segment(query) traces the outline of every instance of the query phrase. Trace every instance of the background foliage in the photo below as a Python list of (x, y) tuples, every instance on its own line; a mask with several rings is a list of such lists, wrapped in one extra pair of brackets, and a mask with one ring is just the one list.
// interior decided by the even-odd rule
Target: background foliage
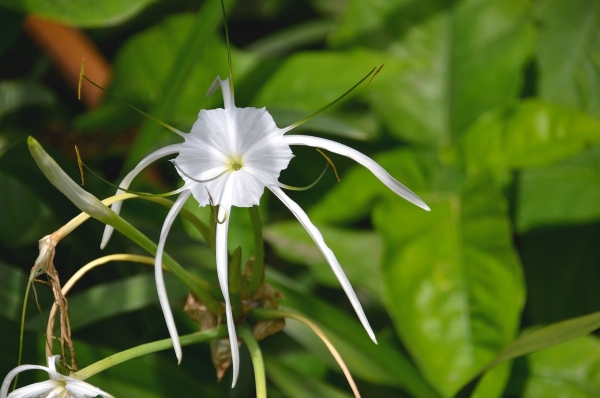
[[(315, 245), (282, 205), (264, 195), (263, 215), (270, 282), (285, 295), (280, 305), (303, 313), (321, 325), (344, 356), (364, 396), (448, 397), (454, 395), (519, 335), (538, 326), (600, 310), (599, 270), (600, 194), (600, 3), (596, 0), (335, 0), (245, 0), (230, 5), (229, 20), (238, 106), (268, 107), (280, 127), (300, 119), (336, 98), (374, 67), (386, 63), (380, 74), (337, 107), (302, 126), (303, 131), (336, 139), (370, 155), (432, 206), (429, 214), (393, 195), (367, 171), (344, 158), (332, 156), (342, 175), (341, 184), (330, 173), (311, 191), (291, 194), (309, 213), (346, 270), (377, 333), (379, 346), (372, 345)], [(113, 182), (150, 150), (178, 138), (141, 117), (110, 97), (94, 110), (86, 110), (47, 53), (40, 50), (22, 28), (27, 14), (84, 29), (112, 66), (111, 91), (177, 128), (188, 131), (200, 109), (222, 106), (218, 97), (203, 96), (216, 74), (227, 75), (221, 11), (212, 1), (99, 0), (82, 6), (78, 1), (0, 0), (0, 371), (3, 376), (16, 364), (20, 312), (27, 275), (37, 256), (37, 240), (57, 229), (79, 211), (45, 180), (26, 150), (25, 137), (38, 138), (72, 177), (78, 178), (72, 145), (77, 143), (87, 164)], [(82, 281), (69, 298), (79, 361), (85, 365), (123, 349), (167, 336), (148, 268), (119, 263), (103, 267)], [(475, 394), (482, 397), (600, 396), (600, 340), (593, 334), (501, 365), (486, 373)], [(181, 367), (170, 352), (145, 357), (98, 374), (91, 382), (120, 397), (253, 397), (251, 361), (243, 349), (241, 381), (235, 391), (216, 383), (208, 346), (187, 346)], [(348, 397), (350, 391), (338, 368), (319, 340), (291, 320), (284, 331), (261, 342), (267, 365), (269, 397)], [(175, 224), (166, 250), (189, 269), (216, 283), (213, 253), (186, 223)], [(55, 262), (62, 279), (98, 256), (102, 224), (90, 220), (59, 245)], [(299, 187), (311, 183), (324, 167), (321, 156), (305, 148), (294, 149), (296, 156), (280, 180)], [(140, 201), (125, 204), (123, 216), (156, 240), (166, 209)], [(32, 300), (26, 323), (25, 363), (43, 363), (43, 321)], [(166, 160), (151, 167), (132, 188), (161, 193), (177, 186), (177, 174)], [(253, 253), (248, 214), (240, 208), (231, 225), (230, 247), (241, 246), (244, 259)], [(166, 281), (174, 309), (182, 308), (187, 292), (176, 279)], [(129, 240), (116, 236), (105, 252), (141, 252)], [(103, 199), (114, 189), (89, 176), (86, 189)], [(52, 294), (45, 285), (37, 285), (40, 308), (47, 314)], [(181, 333), (195, 331), (193, 323), (176, 310)], [(208, 213), (191, 201), (185, 207), (206, 217)], [(45, 375), (23, 374), (24, 382)]]

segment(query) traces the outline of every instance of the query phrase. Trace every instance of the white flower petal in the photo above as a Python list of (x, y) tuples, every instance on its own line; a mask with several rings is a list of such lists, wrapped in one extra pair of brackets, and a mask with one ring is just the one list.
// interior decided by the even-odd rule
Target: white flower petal
[[(56, 382), (52, 380), (46, 380), (46, 381), (34, 383), (20, 388), (15, 390), (9, 394), (8, 393), (8, 398), (36, 398), (41, 396), (45, 396), (54, 389), (58, 388), (62, 389), (62, 386)], [(7, 395), (0, 395), (0, 397), (5, 398)]]
[(228, 286), (228, 257), (227, 242), (229, 219), (231, 207), (231, 193), (234, 181), (230, 174), (227, 179), (223, 193), (220, 199), (220, 204), (218, 212), (218, 221), (223, 223), (217, 223), (216, 228), (216, 259), (218, 279), (225, 300), (226, 308), (226, 316), (230, 343), (233, 372), (232, 389), (237, 381), (239, 370), (239, 350), (235, 325), (233, 318)]
[(43, 370), (49, 373), (50, 369), (46, 367), (38, 365), (22, 365), (16, 367), (7, 374), (0, 388), (0, 398), (7, 398), (8, 390), (12, 381), (17, 374), (26, 370)]
[(312, 223), (305, 212), (293, 201), (277, 186), (269, 186), (268, 188), (286, 205), (307, 231), (326, 259), (348, 297), (363, 326), (372, 340), (377, 343), (375, 335), (371, 328), (360, 303), (353, 289), (344, 272), (331, 249), (326, 244), (320, 232)]
[(170, 336), (173, 342), (173, 346), (179, 363), (181, 362), (182, 354), (181, 347), (176, 327), (170, 307), (163, 276), (162, 265), (162, 259), (165, 243), (172, 224), (175, 218), (192, 192), (185, 190), (179, 196), (170, 210), (163, 224), (155, 258), (155, 276), (156, 284), (159, 300), (165, 319)]
[(289, 145), (300, 145), (317, 147), (351, 158), (368, 169), (383, 183), (394, 192), (405, 199), (426, 211), (430, 211), (430, 209), (419, 197), (389, 174), (386, 170), (373, 160), (367, 156), (349, 147), (331, 140), (311, 136), (293, 135), (283, 137)]
[[(134, 169), (128, 173), (119, 185), (122, 188), (128, 189), (134, 178), (145, 168), (155, 161), (165, 156), (179, 152), (182, 144), (173, 144), (160, 149), (150, 154), (140, 161)], [(106, 225), (104, 231), (100, 247), (103, 249), (108, 242), (114, 230), (113, 226)], [(123, 203), (122, 201), (120, 202), (115, 202), (110, 208), (118, 215)], [(117, 189), (116, 194), (117, 195), (124, 192), (119, 189)]]
[(86, 382), (69, 377), (65, 376), (66, 380), (66, 390), (70, 392), (73, 397), (90, 398), (94, 398), (98, 396), (105, 398), (111, 398), (113, 396), (96, 387)]

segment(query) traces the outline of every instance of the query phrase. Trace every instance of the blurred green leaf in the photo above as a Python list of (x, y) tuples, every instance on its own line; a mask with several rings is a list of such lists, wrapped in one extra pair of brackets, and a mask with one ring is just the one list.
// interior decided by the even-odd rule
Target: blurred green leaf
[[(282, 278), (275, 279), (268, 273), (269, 283), (273, 284), (284, 296), (281, 305), (299, 312), (318, 324), (323, 329), (343, 358), (353, 375), (374, 383), (401, 387), (416, 397), (438, 397), (437, 393), (430, 387), (407, 357), (391, 344), (382, 339), (375, 346), (357, 319), (353, 319), (337, 308), (311, 295), (311, 293), (294, 288)], [(330, 354), (322, 350), (322, 346), (318, 346), (318, 350), (312, 351), (326, 362), (331, 360)], [(316, 339), (310, 335), (297, 333), (294, 337), (307, 344)], [(339, 365), (329, 362), (333, 369), (338, 370)]]
[[(363, 50), (357, 50), (350, 52), (307, 52), (291, 55), (266, 84), (261, 89), (253, 100), (253, 104), (258, 107), (271, 107), (314, 112), (322, 108), (335, 100), (347, 91), (363, 78), (372, 68), (377, 67), (386, 61), (385, 55), (376, 52)], [(354, 96), (371, 89), (364, 84), (355, 89)]]
[(505, 204), (497, 188), (489, 179), (470, 180), (460, 192), (437, 192), (424, 197), (432, 212), (414, 211), (407, 202), (386, 201), (376, 205), (373, 222), (384, 238), (386, 250), (383, 265), (386, 304), (398, 332), (424, 376), (446, 396), (452, 394), (508, 344), (517, 332), (525, 294), (521, 268), (517, 254), (513, 246)]
[(0, 262), (0, 315), (12, 321), (16, 321), (20, 319), (20, 315), (23, 303), (25, 291), (25, 287), (27, 283), (28, 277), (23, 271), (15, 267)]
[(591, 222), (600, 219), (600, 154), (600, 145), (588, 150), (559, 163), (542, 168), (536, 168), (524, 171), (519, 178), (517, 193), (518, 197), (517, 204), (516, 225), (519, 232), (524, 232), (535, 227), (546, 225), (562, 225)]
[(342, 22), (339, 33), (333, 33), (332, 40), (338, 47), (361, 44), (387, 51), (396, 61), (389, 64), (373, 82), (369, 96), (372, 107), (386, 122), (390, 131), (400, 139), (418, 143), (439, 146), (456, 140), (477, 117), (496, 106), (505, 104), (518, 96), (521, 86), (521, 70), (529, 58), (533, 46), (534, 32), (529, 18), (530, 6), (528, 2), (508, 0), (483, 1), (479, 0), (448, 1), (442, 0), (412, 1), (389, 1), (373, 2), (349, 6), (352, 13), (345, 22), (353, 25), (358, 18), (365, 18), (365, 23), (358, 23), (358, 27), (346, 27)]
[(286, 397), (295, 398), (312, 398), (316, 397), (331, 398), (351, 398), (353, 395), (328, 384), (322, 381), (317, 381), (313, 379), (308, 379), (280, 361), (268, 358), (265, 362), (267, 377), (271, 381), (284, 393)]
[[(313, 206), (309, 211), (309, 215), (314, 222), (347, 223), (359, 220), (369, 214), (374, 204), (383, 197), (388, 196), (403, 200), (394, 194), (369, 171), (360, 165), (356, 165), (346, 173), (341, 175), (341, 182), (328, 192), (326, 196)], [(405, 185), (418, 194), (430, 188), (435, 171), (435, 161), (432, 154), (423, 151), (400, 149), (396, 149), (379, 153), (373, 158), (392, 175)], [(447, 178), (448, 183), (453, 184), (453, 178)]]
[(284, 55), (300, 47), (314, 44), (324, 40), (333, 27), (333, 22), (329, 20), (311, 20), (279, 31), (269, 36), (262, 38), (246, 47), (245, 50), (251, 52), (264, 56), (279, 56)]
[(42, 232), (39, 227), (47, 222), (48, 217), (48, 213), (44, 208), (38, 197), (19, 181), (0, 172), (0, 207), (2, 210), (2, 217), (0, 217), (0, 240), (3, 244), (17, 246), (37, 241), (42, 236)]
[[(131, 277), (123, 278), (117, 281), (96, 285), (69, 297), (69, 310), (72, 330), (76, 330), (107, 318), (141, 309), (158, 303), (158, 296), (156, 290), (156, 283), (152, 274), (143, 274)], [(171, 300), (181, 300), (188, 296), (188, 290), (174, 277), (170, 274), (165, 274), (165, 284)]]
[(537, 44), (537, 65), (539, 69), (538, 82), (541, 98), (561, 104), (578, 108), (586, 111), (595, 116), (600, 118), (600, 3), (595, 0), (575, 0), (567, 2), (559, 0), (546, 0), (538, 2), (538, 14), (539, 34)]
[(0, 8), (0, 24), (2, 27), (2, 35), (0, 35), (0, 57), (9, 48), (16, 39), (21, 31), (24, 17), (22, 13), (12, 11), (12, 10)]
[(523, 168), (548, 164), (575, 154), (587, 146), (600, 141), (600, 121), (577, 110), (534, 100), (530, 100), (497, 109), (481, 117), (467, 132), (462, 143), (466, 167), (469, 173), (475, 174), (484, 170), (489, 170), (495, 173), (501, 173), (513, 168)]
[(48, 106), (54, 103), (56, 99), (53, 93), (45, 87), (35, 81), (29, 80), (4, 80), (0, 82), (0, 121), (9, 114), (26, 107), (37, 106)]
[(590, 398), (600, 396), (600, 342), (597, 337), (590, 335), (552, 348), (529, 355), (522, 361), (516, 361), (511, 383), (506, 393), (525, 398), (548, 397)]
[[(351, 283), (356, 287), (360, 287), (367, 290), (371, 296), (378, 300), (381, 292), (381, 269), (382, 241), (375, 232), (355, 231), (327, 226), (319, 224), (319, 230), (330, 248), (335, 254)], [(327, 262), (304, 228), (296, 221), (289, 221), (270, 224), (264, 227), (263, 231), (264, 239), (272, 246), (279, 257), (291, 262), (308, 265), (313, 277), (322, 284), (339, 289), (340, 285)]]
[(127, 1), (113, 0), (96, 0), (92, 2), (84, 2), (65, 0), (54, 0), (50, 1), (40, 0), (0, 0), (0, 7), (4, 7), (25, 13), (29, 13), (46, 19), (51, 20), (71, 26), (91, 28), (92, 27), (105, 27), (119, 24), (136, 15), (154, 0), (131, 0)]

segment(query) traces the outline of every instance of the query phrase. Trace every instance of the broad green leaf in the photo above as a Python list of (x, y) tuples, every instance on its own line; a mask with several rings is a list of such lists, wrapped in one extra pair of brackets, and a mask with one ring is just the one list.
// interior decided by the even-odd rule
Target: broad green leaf
[(512, 377), (512, 381), (506, 393), (525, 398), (548, 397), (590, 398), (600, 396), (600, 342), (597, 337), (590, 335), (552, 348), (529, 355), (522, 361), (517, 361)]
[(295, 398), (311, 398), (315, 397), (332, 398), (351, 398), (353, 395), (322, 381), (318, 381), (304, 376), (298, 373), (292, 368), (278, 360), (270, 359), (266, 359), (265, 364), (267, 377), (272, 382), (284, 393), (286, 397)]
[(349, 10), (361, 9), (367, 20), (359, 29), (340, 27), (339, 38), (334, 32), (332, 41), (339, 46), (361, 44), (387, 51), (396, 62), (387, 66), (373, 82), (369, 95), (370, 105), (385, 121), (390, 131), (400, 139), (435, 146), (442, 146), (459, 138), (467, 127), (482, 114), (517, 97), (521, 84), (521, 70), (529, 58), (533, 45), (533, 28), (529, 17), (530, 5), (527, 1), (501, 0), (465, 0), (453, 2), (438, 0), (421, 1), (397, 1), (365, 2), (359, 6), (351, 6)]
[(93, 27), (105, 27), (119, 24), (136, 15), (148, 5), (154, 0), (132, 0), (128, 1), (112, 0), (98, 0), (91, 2), (84, 2), (65, 0), (55, 0), (51, 1), (39, 0), (0, 0), (0, 6), (41, 17), (45, 19), (52, 20), (66, 25), (90, 28)]
[(526, 319), (533, 324), (543, 324), (582, 315), (600, 310), (600, 292), (597, 282), (600, 278), (600, 255), (597, 238), (600, 234), (600, 224), (596, 223), (556, 228), (538, 228), (518, 237), (519, 246), (527, 283), (528, 297), (526, 309)]
[(591, 144), (600, 142), (600, 120), (574, 109), (535, 100), (528, 100), (494, 110), (478, 119), (466, 133), (462, 142), (463, 153), (467, 170), (471, 175), (486, 170), (496, 173), (501, 173), (513, 168), (523, 168), (548, 164), (575, 154)]
[(20, 319), (20, 315), (23, 303), (25, 291), (25, 287), (27, 283), (28, 277), (21, 269), (0, 262), (0, 316), (4, 317), (12, 321), (16, 321)]
[[(295, 310), (303, 314), (323, 328), (342, 357), (353, 375), (377, 384), (401, 387), (416, 397), (436, 397), (440, 396), (428, 384), (407, 357), (391, 344), (380, 338), (377, 346), (368, 337), (360, 323), (335, 307), (317, 298), (312, 296), (310, 292), (291, 287), (291, 283), (284, 278), (274, 278), (272, 274), (267, 273), (269, 283), (276, 287), (284, 296), (280, 304), (286, 308)], [(300, 341), (309, 344), (309, 347), (314, 347), (310, 341), (311, 337), (304, 334), (296, 334)], [(327, 361), (329, 357), (325, 358), (328, 353), (322, 351), (322, 345), (314, 353)], [(332, 369), (339, 369), (338, 365), (331, 362)]]
[(0, 82), (0, 120), (11, 113), (26, 107), (37, 106), (47, 106), (55, 102), (55, 97), (53, 93), (45, 87), (34, 81), (28, 80), (4, 80)]
[(538, 84), (541, 98), (564, 105), (575, 107), (588, 112), (596, 117), (600, 117), (600, 3), (595, 0), (575, 0), (567, 2), (559, 0), (545, 0), (538, 3), (538, 17), (539, 31), (537, 47)]
[[(332, 102), (342, 95), (358, 82), (373, 69), (386, 61), (385, 55), (377, 52), (362, 50), (356, 50), (351, 52), (304, 52), (291, 55), (266, 84), (261, 89), (253, 101), (254, 106), (264, 107), (262, 106), (285, 108), (315, 112)], [(357, 95), (371, 89), (364, 84), (355, 90), (353, 95)]]
[[(370, 172), (360, 165), (356, 165), (346, 173), (341, 175), (341, 182), (332, 189), (317, 203), (309, 210), (309, 215), (314, 222), (345, 223), (361, 220), (370, 213), (374, 203), (387, 195), (395, 198), (399, 201), (404, 201), (394, 194)], [(435, 163), (433, 156), (427, 152), (394, 149), (389, 151), (379, 153), (373, 158), (393, 176), (410, 189), (418, 194), (429, 188), (435, 171)], [(454, 180), (454, 178), (447, 178), (446, 181)]]
[(542, 168), (537, 168), (526, 170), (519, 176), (516, 221), (516, 225), (519, 232), (524, 232), (535, 227), (546, 225), (559, 225), (583, 223), (600, 220), (600, 206), (598, 206), (600, 199), (600, 145), (583, 152), (564, 161)]
[(525, 294), (520, 263), (512, 243), (506, 206), (496, 186), (488, 179), (471, 180), (458, 192), (437, 192), (424, 198), (431, 207), (430, 213), (412, 211), (409, 204), (387, 201), (378, 204), (374, 213), (375, 228), (383, 235), (386, 248), (383, 271), (386, 303), (399, 335), (426, 378), (446, 397), (455, 392), (513, 339), (518, 327)]
[[(381, 270), (382, 242), (378, 235), (372, 232), (355, 231), (322, 225), (318, 225), (320, 231), (329, 247), (335, 254), (350, 281), (355, 287), (359, 287), (368, 291), (372, 297), (379, 299), (381, 290)], [(304, 228), (296, 221), (274, 223), (264, 227), (263, 234), (265, 239), (273, 248), (279, 257), (291, 262), (308, 265), (312, 274), (317, 281), (330, 287), (341, 288), (340, 285), (325, 259)]]

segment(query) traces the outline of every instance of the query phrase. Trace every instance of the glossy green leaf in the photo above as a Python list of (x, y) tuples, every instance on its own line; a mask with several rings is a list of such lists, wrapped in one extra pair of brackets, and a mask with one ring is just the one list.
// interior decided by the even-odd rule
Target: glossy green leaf
[[(335, 254), (348, 278), (353, 285), (367, 290), (376, 299), (380, 297), (382, 276), (381, 271), (382, 242), (378, 235), (372, 232), (361, 232), (343, 229), (322, 225), (318, 225), (319, 230), (330, 248)], [(263, 234), (265, 239), (273, 248), (280, 258), (296, 263), (308, 265), (313, 277), (319, 282), (330, 287), (341, 288), (340, 284), (330, 268), (327, 262), (304, 228), (296, 221), (290, 221), (271, 224), (264, 227)]]
[(535, 100), (521, 102), (495, 110), (481, 117), (469, 130), (465, 135), (462, 144), (465, 163), (468, 171), (474, 174), (486, 169), (498, 173), (514, 168), (523, 168), (548, 164), (575, 154), (591, 144), (600, 142), (600, 120), (574, 109)]
[(600, 219), (600, 208), (598, 204), (600, 200), (600, 147), (596, 146), (592, 149), (588, 150), (559, 163), (543, 168), (537, 168), (524, 171), (519, 178), (518, 187), (518, 200), (516, 223), (517, 229), (521, 232), (543, 225), (559, 225), (584, 223)]
[(600, 395), (600, 342), (597, 337), (590, 335), (543, 351), (528, 355), (524, 360), (516, 362), (511, 384), (506, 392), (523, 398), (546, 397), (593, 398)]
[(459, 192), (439, 192), (423, 197), (433, 210), (429, 213), (413, 211), (408, 203), (386, 201), (375, 207), (374, 218), (376, 229), (382, 233), (386, 247), (384, 270), (385, 300), (397, 330), (423, 374), (444, 395), (450, 395), (457, 390), (511, 341), (517, 332), (525, 294), (520, 263), (512, 243), (505, 203), (493, 183), (488, 179), (470, 180)]
[(0, 0), (0, 6), (27, 13), (68, 25), (88, 28), (93, 27), (102, 27), (116, 25), (121, 23), (134, 16), (144, 9), (149, 4), (154, 0), (132, 0), (128, 1), (112, 0), (99, 0), (92, 2), (83, 2), (67, 0), (55, 0), (51, 1), (39, 0)]
[(567, 2), (559, 0), (545, 0), (538, 3), (538, 16), (539, 32), (537, 44), (537, 65), (539, 69), (538, 84), (541, 98), (561, 104), (578, 108), (600, 118), (600, 3), (594, 0), (575, 0)]
[(25, 291), (25, 287), (27, 283), (28, 277), (23, 271), (13, 266), (0, 262), (0, 316), (4, 317), (12, 321), (19, 319), (23, 303)]
[(422, 1), (399, 1), (370, 2), (349, 7), (353, 13), (345, 23), (353, 23), (358, 19), (357, 8), (362, 11), (365, 21), (357, 26), (346, 27), (342, 24), (338, 33), (334, 33), (332, 40), (338, 46), (361, 44), (387, 51), (397, 61), (384, 69), (373, 82), (369, 97), (373, 109), (385, 120), (390, 131), (400, 139), (418, 143), (439, 146), (456, 140), (479, 115), (518, 96), (521, 84), (521, 70), (529, 58), (533, 43), (533, 29), (529, 18), (530, 6), (527, 1), (501, 0), (466, 0), (453, 2), (440, 0)]
[(295, 398), (311, 398), (315, 397), (332, 398), (351, 398), (353, 395), (321, 381), (317, 381), (313, 379), (308, 379), (280, 361), (271, 359), (265, 362), (268, 379), (272, 382), (284, 393), (286, 397)]
[[(407, 357), (391, 344), (381, 338), (378, 345), (373, 344), (358, 320), (347, 315), (335, 307), (313, 296), (308, 292), (292, 287), (287, 279), (275, 278), (268, 273), (269, 283), (273, 284), (284, 296), (281, 305), (287, 308), (300, 312), (323, 328), (342, 357), (354, 376), (379, 384), (401, 387), (416, 397), (438, 397), (439, 395), (430, 387)], [(322, 350), (322, 346), (315, 346), (319, 349), (312, 352), (321, 357), (334, 369), (338, 370), (339, 366), (331, 361), (330, 354)], [(304, 333), (294, 335), (309, 347), (315, 347), (313, 337)]]

